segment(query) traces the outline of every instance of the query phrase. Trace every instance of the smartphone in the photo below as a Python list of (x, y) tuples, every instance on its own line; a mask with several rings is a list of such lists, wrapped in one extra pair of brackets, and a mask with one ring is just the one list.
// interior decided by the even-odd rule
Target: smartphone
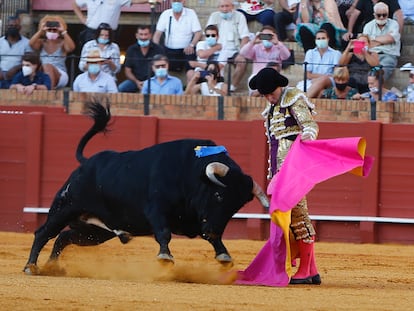
[(259, 33), (259, 39), (262, 40), (272, 40), (273, 36), (272, 34), (261, 33), (260, 35)]
[(46, 23), (46, 27), (51, 28), (58, 28), (60, 25), (61, 24), (57, 21), (47, 21)]
[(203, 79), (208, 75), (212, 75), (210, 74), (212, 73), (206, 70), (202, 70), (204, 71), (200, 71), (200, 78)]

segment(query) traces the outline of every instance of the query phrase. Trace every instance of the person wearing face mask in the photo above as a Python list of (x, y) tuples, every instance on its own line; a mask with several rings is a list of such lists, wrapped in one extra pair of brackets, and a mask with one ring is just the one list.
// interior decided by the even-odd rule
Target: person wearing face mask
[(105, 93), (117, 93), (118, 91), (115, 81), (113, 76), (103, 71), (102, 67), (104, 64), (105, 59), (101, 55), (100, 50), (97, 49), (89, 51), (88, 55), (84, 60), (86, 64), (87, 71), (77, 76), (73, 84), (73, 91), (78, 92)]
[(378, 101), (389, 102), (394, 101), (394, 102), (398, 100), (397, 95), (393, 92), (383, 87), (384, 85), (384, 71), (379, 67), (373, 67), (369, 73), (367, 78), (368, 82), (369, 92), (364, 93), (360, 94), (354, 94), (353, 99), (369, 99), (372, 104)]
[(363, 33), (369, 36), (371, 40), (370, 50), (379, 54), (379, 62), (384, 71), (384, 78), (385, 80), (389, 79), (397, 65), (400, 54), (401, 46), (401, 35), (399, 29), (399, 24), (394, 20), (388, 17), (389, 15), (389, 10), (387, 5), (383, 2), (379, 2), (374, 5), (374, 19), (366, 24), (363, 29)]
[(161, 39), (162, 34), (164, 34), (164, 42), (165, 54), (170, 61), (170, 70), (176, 72), (181, 72), (183, 69), (186, 72), (193, 69), (188, 62), (196, 60), (196, 53), (195, 48), (202, 35), (202, 29), (196, 12), (192, 9), (185, 7), (185, 0), (173, 0), (171, 3), (171, 8), (161, 13), (156, 26), (156, 30), (154, 34), (154, 42), (159, 44)]
[(152, 40), (151, 26), (147, 25), (139, 25), (135, 34), (135, 43), (127, 48), (124, 66), (124, 72), (127, 79), (122, 82), (118, 87), (119, 92), (129, 92), (133, 93), (137, 92), (141, 92), (144, 81), (151, 77), (153, 74), (151, 68), (151, 60), (155, 55), (164, 54), (164, 50), (162, 46), (154, 43)]
[(95, 38), (96, 39), (86, 42), (82, 48), (80, 61), (79, 64), (79, 69), (84, 72), (88, 69), (85, 61), (86, 57), (91, 50), (99, 50), (104, 61), (101, 67), (101, 70), (113, 76), (116, 81), (116, 75), (120, 70), (121, 66), (120, 61), (120, 50), (118, 44), (112, 42), (112, 37), (113, 33), (110, 25), (105, 23), (101, 23), (96, 31)]
[(40, 20), (38, 30), (32, 37), (29, 42), (32, 49), (39, 52), (43, 66), (43, 70), (48, 74), (51, 80), (52, 89), (59, 89), (65, 87), (69, 81), (66, 65), (66, 56), (75, 49), (75, 44), (67, 31), (67, 26), (64, 20), (59, 16), (47, 15)]
[[(207, 66), (205, 71), (196, 71), (194, 75), (188, 84), (186, 88), (185, 95), (196, 94), (200, 94), (206, 96), (227, 96), (228, 87), (226, 83), (224, 82), (224, 78), (221, 76), (219, 63), (216, 61), (208, 61)], [(203, 75), (203, 77), (200, 76)]]
[(414, 68), (410, 70), (409, 75), (409, 83), (405, 89), (404, 87), (403, 94), (405, 98), (406, 98), (407, 102), (414, 103)]
[(311, 98), (319, 97), (323, 89), (334, 86), (334, 81), (332, 75), (334, 68), (338, 63), (341, 56), (340, 52), (328, 46), (329, 38), (327, 31), (323, 29), (317, 30), (315, 42), (316, 47), (307, 51), (305, 55), (304, 63), (308, 63), (305, 68), (304, 64), (304, 69), (306, 68), (306, 75), (307, 77), (305, 90), (305, 81), (300, 81), (296, 87), (303, 91), (307, 91), (307, 96)]
[(21, 69), (21, 58), (25, 52), (31, 51), (29, 44), (29, 39), (23, 36), (19, 33), (21, 27), (19, 18), (15, 16), (10, 16), (7, 20), (7, 24), (5, 36), (0, 37), (0, 88), (5, 89), (9, 88), (12, 77)]
[(354, 95), (358, 93), (357, 89), (353, 88), (348, 85), (349, 81), (349, 72), (346, 66), (339, 66), (334, 68), (333, 77), (335, 86), (324, 90), (322, 93), (321, 98), (332, 99), (343, 99), (348, 100), (352, 99)]
[(240, 51), (240, 55), (244, 57), (253, 61), (252, 75), (247, 79), (250, 80), (252, 76), (256, 75), (259, 71), (265, 67), (267, 63), (272, 62), (276, 62), (279, 66), (279, 72), (282, 66), (282, 61), (287, 60), (290, 55), (290, 50), (279, 40), (275, 29), (271, 26), (263, 26), (261, 30), (256, 34), (255, 38), (242, 47)]
[(219, 61), (226, 60), (228, 64), (232, 64), (236, 68), (231, 72), (233, 72), (230, 83), (230, 91), (235, 92), (245, 73), (247, 65), (246, 60), (239, 52), (242, 47), (249, 42), (249, 37), (250, 33), (247, 24), (246, 17), (240, 12), (234, 9), (234, 5), (232, 0), (218, 0), (218, 11), (212, 13), (208, 18), (207, 25), (217, 25), (220, 34), (219, 43), (222, 44), (222, 49), (219, 57)]
[(296, 41), (300, 43), (303, 47), (305, 52), (315, 47), (315, 38), (316, 32), (320, 29), (326, 30), (329, 35), (329, 46), (333, 48), (341, 48), (342, 44), (341, 40), (342, 34), (346, 32), (346, 30), (342, 23), (335, 0), (301, 0), (298, 22), (295, 35)]
[(35, 90), (51, 90), (51, 82), (49, 76), (42, 71), (41, 61), (39, 55), (34, 52), (26, 52), (23, 56), (21, 62), (21, 71), (15, 74), (11, 82), (10, 89), (16, 89), (20, 93), (27, 95), (31, 95)]
[[(208, 61), (218, 61), (218, 60), (222, 46), (218, 41), (219, 39), (219, 34), (218, 29), (216, 25), (209, 25), (204, 29), (205, 36), (205, 40), (199, 41), (196, 47), (197, 61), (190, 61), (190, 66), (194, 68), (194, 70), (189, 70), (187, 73), (188, 81), (191, 81), (195, 71), (206, 70)], [(227, 62), (218, 63), (222, 71), (226, 63)]]
[[(133, 4), (139, 4), (148, 3), (148, 0), (74, 0), (72, 5), (74, 12), (81, 22), (81, 23), (85, 25), (85, 29), (79, 34), (79, 46), (83, 46), (87, 42), (94, 39), (96, 31), (101, 23), (109, 24), (110, 28), (114, 31), (117, 30), (122, 8), (131, 6)], [(86, 16), (85, 16), (82, 9), (86, 9)], [(161, 2), (161, 0), (157, 0), (156, 2)]]
[(169, 75), (169, 64), (168, 57), (164, 55), (158, 54), (153, 57), (152, 64), (152, 69), (155, 75), (151, 78), (145, 81), (143, 85), (142, 92), (144, 94), (174, 95), (183, 95), (183, 86), (181, 81), (179, 78)]

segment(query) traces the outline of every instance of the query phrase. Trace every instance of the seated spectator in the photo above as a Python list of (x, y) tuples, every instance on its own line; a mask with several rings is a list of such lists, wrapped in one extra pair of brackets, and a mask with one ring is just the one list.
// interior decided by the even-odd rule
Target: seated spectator
[(172, 76), (168, 74), (169, 66), (169, 62), (167, 56), (158, 54), (159, 55), (155, 55), (152, 61), (152, 69), (155, 74), (155, 76), (145, 81), (142, 90), (142, 94), (150, 94), (173, 95), (183, 95), (183, 86), (181, 81), (179, 78)]
[(118, 91), (115, 81), (114, 77), (110, 74), (103, 71), (102, 69), (105, 59), (101, 57), (100, 50), (90, 50), (87, 56), (84, 60), (87, 71), (77, 76), (73, 84), (73, 91), (78, 92), (106, 93), (117, 93)]
[(293, 23), (295, 24), (297, 20), (298, 16), (300, 0), (279, 0), (279, 3), (282, 9), (282, 11), (275, 13), (274, 18), (274, 25), (280, 41), (285, 41), (288, 39), (286, 28), (289, 25)]
[(329, 38), (327, 31), (323, 29), (319, 29), (316, 34), (316, 38), (315, 42), (317, 47), (306, 52), (304, 62), (306, 66), (307, 73), (306, 90), (304, 86), (306, 81), (301, 81), (296, 85), (300, 89), (307, 92), (307, 96), (311, 98), (319, 97), (323, 89), (334, 86), (332, 75), (334, 68), (338, 63), (341, 56), (340, 52), (328, 46)]
[(66, 86), (68, 82), (68, 77), (66, 65), (65, 63), (67, 54), (71, 52), (75, 49), (75, 44), (67, 32), (67, 26), (64, 20), (59, 16), (47, 15), (40, 20), (38, 30), (32, 37), (29, 42), (32, 49), (39, 52), (41, 59), (44, 72), (48, 74), (51, 80), (51, 89), (58, 89)]
[(254, 39), (250, 41), (241, 48), (240, 53), (242, 56), (253, 61), (252, 75), (256, 75), (259, 71), (265, 67), (267, 63), (271, 61), (279, 64), (279, 72), (282, 65), (282, 61), (287, 60), (290, 55), (290, 51), (283, 43), (279, 41), (277, 36), (276, 31), (272, 26), (264, 26), (256, 35)]
[(220, 72), (221, 70), (219, 64), (215, 61), (208, 61), (208, 66), (207, 64), (206, 70), (200, 71), (196, 71), (188, 84), (186, 88), (185, 95), (194, 94), (200, 94), (206, 96), (227, 96), (228, 86), (224, 81), (224, 78), (222, 77)]
[(43, 72), (40, 58), (38, 54), (34, 52), (27, 52), (23, 55), (21, 63), (21, 71), (20, 71), (14, 75), (11, 82), (10, 89), (16, 89), (20, 93), (27, 95), (31, 95), (34, 90), (51, 90), (51, 84), (49, 76)]
[(124, 68), (125, 75), (127, 79), (118, 86), (119, 92), (129, 92), (133, 93), (141, 91), (145, 80), (149, 79), (152, 75), (151, 66), (151, 60), (155, 55), (164, 53), (164, 48), (152, 41), (152, 37), (151, 26), (147, 25), (139, 25), (135, 34), (135, 43), (129, 46), (126, 53)]
[[(398, 97), (395, 93), (383, 87), (384, 83), (384, 71), (378, 67), (375, 67), (369, 72), (367, 82), (368, 82), (369, 92), (364, 93), (360, 94), (354, 94), (353, 99), (365, 99), (365, 98), (369, 99), (372, 103), (380, 100), (386, 102), (397, 101)], [(381, 99), (379, 98), (381, 94)]]
[(401, 43), (401, 37), (398, 24), (395, 20), (388, 18), (388, 6), (382, 2), (378, 2), (374, 7), (375, 19), (369, 22), (364, 26), (363, 33), (369, 36), (371, 40), (370, 49), (379, 54), (379, 61), (384, 70), (384, 77), (387, 81), (392, 74), (394, 69), (397, 65), (398, 59), (400, 55)]
[(13, 77), (17, 72), (21, 70), (21, 59), (24, 53), (31, 51), (29, 44), (29, 39), (21, 35), (20, 32), (21, 27), (19, 17), (12, 16), (7, 18), (7, 22), (6, 31), (4, 36), (0, 38), (0, 88), (4, 89), (8, 89), (10, 85), (11, 81)]
[(106, 73), (110, 74), (116, 81), (116, 75), (120, 70), (121, 66), (120, 61), (120, 50), (118, 44), (112, 42), (113, 33), (110, 25), (105, 23), (101, 23), (96, 31), (94, 39), (86, 42), (82, 48), (80, 61), (79, 64), (79, 69), (84, 72), (87, 71), (87, 67), (85, 59), (91, 50), (100, 50), (101, 55), (104, 60), (101, 66), (101, 70)]
[(249, 36), (250, 34), (245, 16), (240, 12), (234, 9), (234, 5), (232, 0), (219, 0), (218, 11), (211, 13), (207, 22), (207, 25), (217, 25), (220, 34), (219, 43), (223, 45), (221, 50), (219, 60), (227, 59), (229, 63), (235, 66), (231, 79), (230, 91), (235, 92), (245, 73), (247, 65), (244, 57), (239, 54), (240, 48), (244, 46), (249, 40)]
[(403, 90), (403, 94), (407, 101), (408, 102), (414, 103), (414, 67), (409, 73), (409, 83), (405, 89)]
[(165, 54), (170, 61), (170, 71), (179, 72), (185, 69), (185, 72), (192, 69), (189, 64), (189, 61), (196, 60), (195, 48), (202, 35), (201, 32), (201, 26), (196, 12), (192, 9), (185, 7), (184, 8), (185, 0), (173, 0), (171, 3), (172, 8), (162, 12), (158, 20), (153, 40), (158, 45), (161, 41), (161, 35), (164, 34), (164, 42)]
[[(357, 40), (354, 39), (349, 42), (341, 57), (339, 61), (339, 65), (347, 65), (350, 75), (349, 85), (357, 89), (359, 93), (363, 93), (369, 91), (367, 81), (368, 73), (372, 67), (379, 66), (379, 58), (377, 53), (370, 50), (370, 41), (369, 36), (364, 34), (360, 34)], [(360, 45), (355, 48), (354, 47), (355, 42)], [(362, 44), (364, 46), (361, 48)]]
[[(216, 25), (209, 25), (204, 29), (205, 40), (198, 42), (196, 48), (197, 60), (189, 62), (191, 67), (196, 68), (193, 70), (197, 71), (202, 70), (206, 70), (208, 61), (218, 61), (218, 60), (222, 46), (218, 41), (219, 39), (219, 34), (218, 29)], [(221, 71), (224, 67), (226, 62), (219, 63)], [(194, 74), (194, 71), (191, 73)]]
[(305, 52), (315, 47), (315, 38), (316, 32), (320, 29), (326, 30), (329, 35), (329, 46), (335, 49), (342, 47), (341, 40), (342, 34), (346, 32), (339, 15), (338, 9), (334, 0), (301, 0), (301, 8), (299, 16), (295, 38), (304, 48)]
[[(363, 28), (366, 24), (374, 19), (374, 11), (373, 7), (375, 3), (378, 3), (378, 1), (368, 0), (355, 0), (354, 4), (355, 8), (351, 12), (349, 16), (349, 20), (347, 28), (347, 32), (343, 36), (343, 38), (346, 42), (355, 37), (357, 33), (362, 33)], [(400, 34), (402, 33), (404, 20), (404, 16), (399, 5), (398, 0), (380, 0), (388, 6), (389, 10), (389, 16), (393, 18), (397, 21), (399, 26)]]
[(348, 85), (349, 81), (349, 72), (347, 68), (343, 66), (339, 66), (334, 68), (333, 77), (335, 86), (325, 89), (322, 93), (321, 98), (332, 99), (343, 99), (350, 100), (357, 93), (358, 93), (357, 89), (353, 88)]
[(399, 0), (399, 4), (403, 13), (404, 17), (404, 23), (406, 24), (413, 25), (414, 23), (414, 1), (412, 0)]
[(273, 26), (274, 22), (274, 13), (273, 8), (274, 0), (264, 0), (262, 1), (252, 0), (239, 1), (239, 7), (238, 11), (239, 11), (245, 15), (247, 22), (250, 22), (256, 20), (264, 26)]

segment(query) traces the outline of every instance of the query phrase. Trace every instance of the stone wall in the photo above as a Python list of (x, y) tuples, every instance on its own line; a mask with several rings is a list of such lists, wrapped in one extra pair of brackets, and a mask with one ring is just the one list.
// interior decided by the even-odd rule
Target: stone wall
[[(79, 93), (68, 91), (36, 91), (30, 96), (19, 94), (14, 90), (0, 90), (0, 109), (3, 113), (20, 109), (17, 107), (25, 107), (25, 110), (35, 111), (37, 107), (65, 107), (70, 114), (77, 114), (81, 113), (84, 102), (95, 98), (109, 100), (112, 106), (113, 115), (141, 116), (146, 114), (164, 118), (181, 119), (194, 119), (213, 120), (217, 119), (232, 120), (252, 120), (261, 119), (261, 113), (266, 105), (265, 99), (242, 96), (228, 96), (222, 98), (190, 95), (184, 96), (151, 95), (147, 99), (147, 107), (145, 97), (141, 94), (124, 93), (110, 94)], [(371, 104), (367, 101), (355, 101), (315, 99), (311, 101), (316, 105), (316, 112), (315, 119), (319, 121), (342, 122), (362, 122), (371, 120)], [(389, 103), (377, 102), (376, 109), (375, 118), (382, 123), (414, 123), (414, 104), (402, 102)]]

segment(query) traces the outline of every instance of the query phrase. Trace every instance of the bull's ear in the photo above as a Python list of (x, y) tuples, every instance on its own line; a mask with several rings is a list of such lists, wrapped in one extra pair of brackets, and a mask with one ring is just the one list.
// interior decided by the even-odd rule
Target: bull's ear
[(226, 176), (229, 170), (228, 166), (222, 163), (218, 162), (213, 162), (209, 164), (208, 164), (205, 170), (205, 173), (209, 180), (217, 185), (221, 186), (222, 187), (226, 187), (226, 185), (221, 182), (217, 179), (215, 175), (222, 177)]

